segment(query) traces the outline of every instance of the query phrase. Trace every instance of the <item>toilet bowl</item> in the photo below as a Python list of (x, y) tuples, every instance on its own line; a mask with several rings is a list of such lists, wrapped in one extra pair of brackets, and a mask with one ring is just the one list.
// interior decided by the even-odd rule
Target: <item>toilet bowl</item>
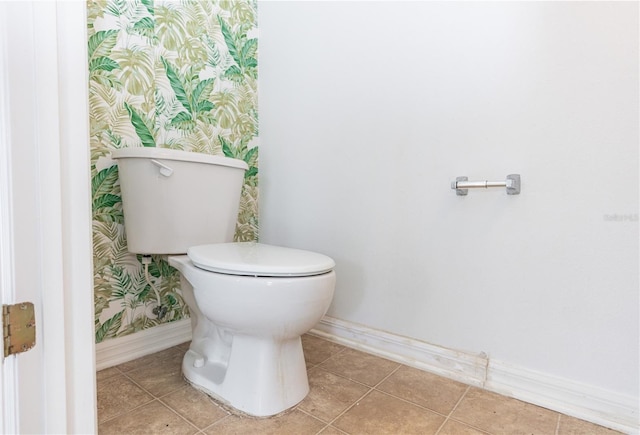
[(169, 254), (168, 263), (180, 271), (182, 296), (189, 308), (192, 328), (192, 342), (183, 359), (182, 369), (185, 377), (193, 386), (235, 409), (254, 416), (268, 416), (280, 413), (301, 401), (309, 390), (301, 337), (321, 319), (331, 303), (335, 286), (334, 260), (324, 255), (308, 251), (250, 242), (232, 243), (244, 173), (248, 166), (241, 160), (181, 151), (153, 148), (126, 148), (112, 151), (112, 157), (118, 162), (126, 234), (130, 252), (142, 254)]
[[(331, 302), (335, 285), (332, 259), (319, 254), (256, 243), (231, 243), (227, 244), (198, 246), (189, 249), (189, 255), (169, 257), (169, 263), (181, 272), (183, 296), (190, 309), (193, 329), (192, 343), (183, 361), (183, 375), (197, 388), (243, 412), (257, 416), (269, 416), (284, 411), (302, 400), (309, 391), (304, 357), (300, 337), (317, 323), (325, 313)], [(207, 270), (195, 264), (189, 256), (207, 261)], [(208, 257), (196, 256), (197, 252), (207, 251)], [(297, 264), (293, 265), (285, 259), (288, 255)], [(228, 258), (243, 259), (236, 263), (230, 262)], [(301, 265), (305, 266), (306, 272), (300, 272)], [(219, 268), (225, 272), (210, 270)]]

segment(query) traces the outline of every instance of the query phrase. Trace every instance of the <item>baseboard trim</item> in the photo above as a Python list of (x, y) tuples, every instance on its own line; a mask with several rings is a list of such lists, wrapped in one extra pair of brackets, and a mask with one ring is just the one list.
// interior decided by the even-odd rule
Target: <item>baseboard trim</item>
[(638, 434), (640, 430), (638, 418), (638, 400), (628, 396), (582, 383), (550, 375), (496, 360), (490, 360), (487, 381), (485, 388), (507, 396), (512, 397), (629, 434)]
[(96, 344), (96, 369), (100, 370), (139, 358), (191, 340), (191, 323), (190, 318), (178, 321), (164, 324), (129, 335), (112, 339)]
[(431, 372), (471, 385), (482, 387), (486, 379), (487, 357), (483, 354), (476, 355), (444, 348), (406, 337), (393, 334), (361, 325), (325, 316), (310, 333), (344, 345), (389, 359), (400, 363)]
[(633, 398), (609, 391), (490, 359), (484, 354), (476, 355), (444, 348), (410, 338), (325, 316), (310, 333), (344, 345), (469, 384), (515, 398), (617, 430), (631, 434), (639, 434), (638, 413), (638, 400)]

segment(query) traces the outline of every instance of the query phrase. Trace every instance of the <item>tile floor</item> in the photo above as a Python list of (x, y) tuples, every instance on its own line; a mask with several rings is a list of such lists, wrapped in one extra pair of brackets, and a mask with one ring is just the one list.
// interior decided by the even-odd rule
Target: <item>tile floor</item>
[(310, 385), (310, 394), (293, 409), (275, 417), (263, 419), (234, 415), (218, 405), (207, 396), (189, 386), (182, 377), (180, 368), (182, 357), (188, 347), (187, 343), (98, 372), (98, 402), (99, 430), (100, 435), (115, 434), (287, 434), (304, 435), (371, 434), (471, 435), (478, 434), (508, 435), (517, 434), (585, 435), (613, 434), (617, 432), (549, 410), (502, 396), (339, 345), (311, 335), (304, 335), (303, 341)]

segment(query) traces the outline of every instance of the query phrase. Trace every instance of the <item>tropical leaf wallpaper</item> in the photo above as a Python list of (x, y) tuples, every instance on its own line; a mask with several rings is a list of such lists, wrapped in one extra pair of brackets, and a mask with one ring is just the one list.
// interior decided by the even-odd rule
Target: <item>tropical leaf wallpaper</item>
[(240, 158), (248, 163), (235, 237), (240, 241), (257, 240), (258, 212), (257, 16), (255, 0), (87, 0), (91, 155), (95, 313), (96, 342), (133, 333), (160, 324), (188, 317), (188, 310), (181, 296), (179, 275), (162, 256), (153, 256), (148, 273), (153, 286), (147, 283), (140, 256), (128, 253), (117, 168), (110, 156), (111, 149), (127, 147), (163, 147)]

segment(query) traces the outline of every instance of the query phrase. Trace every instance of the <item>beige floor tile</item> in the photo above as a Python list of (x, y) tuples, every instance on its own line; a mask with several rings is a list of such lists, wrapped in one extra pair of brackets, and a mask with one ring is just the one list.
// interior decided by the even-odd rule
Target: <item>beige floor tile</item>
[(125, 373), (129, 377), (150, 393), (156, 397), (160, 397), (183, 387), (187, 384), (183, 378), (181, 366), (183, 355), (177, 352), (167, 353), (162, 352), (157, 359), (151, 361), (147, 360), (147, 364)]
[(167, 359), (171, 359), (176, 357), (176, 355), (184, 355), (185, 352), (183, 352), (178, 348), (172, 347), (165, 350), (141, 357), (137, 359), (118, 365), (117, 368), (124, 373), (142, 368), (154, 367), (158, 365), (162, 365)]
[(332, 426), (328, 426), (322, 430), (319, 434), (320, 435), (345, 435), (345, 432), (341, 431), (338, 429)]
[(204, 429), (212, 424), (230, 414), (215, 403), (207, 395), (191, 386), (187, 386), (174, 392), (162, 397), (161, 401), (165, 403), (170, 408), (185, 418), (200, 429)]
[(561, 415), (560, 418), (558, 431), (557, 435), (612, 435), (619, 434), (620, 432), (597, 425), (589, 422), (565, 415)]
[(179, 435), (188, 435), (198, 433), (197, 429), (177, 415), (165, 406), (156, 400), (133, 411), (117, 418), (112, 419), (99, 425), (98, 429), (99, 435), (147, 435), (151, 434), (156, 435), (164, 434)]
[(365, 394), (370, 388), (341, 377), (320, 368), (314, 368), (309, 371), (309, 377), (310, 391), (306, 398), (298, 405), (299, 408), (324, 421), (329, 422), (337, 416)]
[[(181, 371), (182, 359), (189, 342), (97, 373), (99, 430), (101, 434), (148, 434), (165, 433), (186, 434), (198, 432), (198, 428), (210, 434), (312, 434), (333, 435), (356, 434), (378, 435), (389, 434), (433, 434), (441, 427), (439, 435), (490, 435), (544, 434), (567, 435), (614, 435), (618, 432), (516, 400), (471, 387), (339, 345), (311, 335), (301, 337), (309, 370), (310, 392), (298, 408), (273, 418), (261, 419), (232, 415), (184, 381)], [(326, 425), (343, 412), (336, 422)], [(451, 412), (450, 418), (443, 424), (446, 415)], [(450, 412), (458, 401), (458, 408)], [(377, 385), (376, 390), (366, 392)]]
[(190, 347), (191, 341), (188, 341), (175, 346), (174, 347), (175, 350), (184, 355), (189, 349)]
[(153, 400), (153, 397), (148, 394), (137, 386), (123, 375), (121, 374), (104, 380), (100, 380), (97, 385), (97, 398), (98, 420), (100, 422), (107, 420)]
[(113, 367), (101, 370), (96, 373), (96, 378), (97, 382), (107, 379), (111, 377), (116, 376), (121, 374), (120, 370), (114, 367)]
[(445, 415), (450, 413), (466, 391), (469, 386), (428, 372), (405, 366), (401, 367), (375, 389), (377, 389), (420, 405)]
[(402, 434), (406, 435), (415, 434), (426, 435), (435, 434), (446, 418), (412, 404), (374, 390), (362, 399), (331, 425), (352, 435), (365, 434), (369, 435)]
[(471, 427), (459, 422), (452, 420), (448, 420), (443, 426), (438, 433), (438, 435), (483, 435), (487, 434), (487, 433)]
[(344, 346), (326, 340), (309, 334), (306, 334), (301, 337), (305, 360), (309, 368), (321, 363), (333, 355), (344, 350)]
[(230, 415), (209, 427), (205, 432), (211, 435), (245, 435), (249, 434), (272, 435), (284, 435), (288, 434), (303, 435), (307, 435), (317, 434), (326, 424), (301, 411), (297, 410), (293, 410), (284, 414), (269, 418), (261, 419), (234, 415)]
[(451, 416), (454, 419), (494, 434), (508, 434), (512, 435), (525, 434), (529, 435), (540, 434), (555, 434), (558, 417), (557, 413), (534, 405), (476, 388), (471, 388), (466, 394)]
[(339, 375), (365, 384), (373, 387), (400, 366), (400, 364), (372, 355), (352, 349), (347, 348), (343, 351), (323, 362), (319, 367)]

